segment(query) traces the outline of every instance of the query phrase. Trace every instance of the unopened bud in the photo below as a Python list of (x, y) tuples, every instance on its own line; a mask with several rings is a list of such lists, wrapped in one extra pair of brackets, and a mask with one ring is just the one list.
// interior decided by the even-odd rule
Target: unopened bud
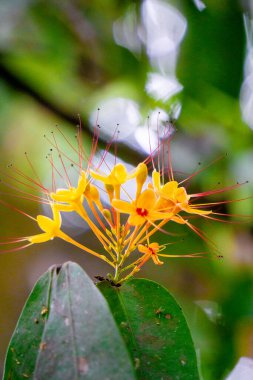
[(111, 212), (107, 209), (103, 209), (102, 212), (102, 213), (106, 220), (109, 220), (107, 221), (112, 222)]
[(140, 183), (144, 184), (147, 178), (148, 174), (148, 170), (146, 164), (142, 163), (141, 163), (137, 166), (136, 173), (137, 171), (136, 178), (137, 182), (141, 182)]
[(111, 202), (114, 197), (114, 186), (112, 185), (105, 184), (105, 188), (108, 194), (110, 201)]
[(147, 178), (148, 174), (148, 170), (146, 164), (142, 163), (141, 163), (137, 166), (136, 173), (136, 179), (137, 185), (136, 197), (137, 199), (140, 194), (143, 186)]

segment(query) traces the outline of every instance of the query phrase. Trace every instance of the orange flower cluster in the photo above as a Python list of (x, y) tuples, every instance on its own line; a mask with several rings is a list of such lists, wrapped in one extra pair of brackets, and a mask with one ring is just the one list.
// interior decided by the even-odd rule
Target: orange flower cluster
[[(173, 172), (170, 168), (166, 182), (164, 178), (164, 170), (155, 170), (154, 159), (150, 156), (129, 173), (123, 163), (116, 163), (106, 174), (100, 170), (101, 164), (95, 166), (92, 162), (97, 145), (97, 137), (92, 148), (92, 152), (85, 170), (83, 166), (84, 157), (79, 135), (78, 146), (79, 164), (77, 164), (79, 175), (77, 185), (73, 186), (69, 181), (65, 166), (62, 160), (62, 153), (59, 149), (55, 139), (51, 143), (58, 151), (67, 180), (68, 185), (64, 188), (54, 188), (50, 191), (43, 186), (39, 181), (33, 181), (44, 193), (43, 201), (51, 206), (52, 212), (52, 218), (39, 214), (35, 220), (42, 233), (18, 239), (13, 242), (27, 242), (21, 249), (29, 245), (43, 243), (55, 238), (59, 238), (107, 262), (114, 270), (113, 281), (121, 282), (127, 279), (135, 273), (150, 259), (157, 265), (163, 264), (159, 257), (202, 257), (204, 253), (199, 253), (184, 255), (174, 255), (161, 253), (166, 247), (153, 240), (155, 234), (170, 222), (185, 224), (194, 230), (199, 236), (203, 237), (200, 231), (188, 221), (188, 213), (203, 217), (212, 219), (214, 212), (210, 209), (209, 204), (196, 204), (193, 200), (209, 193), (188, 194), (185, 187), (173, 179)], [(62, 213), (75, 212), (85, 221), (103, 247), (103, 253), (97, 252), (73, 239), (62, 230)], [(128, 182), (135, 180), (135, 196), (127, 201), (122, 199), (122, 192), (127, 193)], [(109, 207), (104, 205), (101, 199), (101, 191), (106, 191)], [(151, 177), (148, 176), (148, 165), (152, 160), (152, 170)], [(50, 160), (52, 171), (55, 171), (55, 164)], [(127, 261), (130, 255), (133, 257), (132, 262)], [(138, 256), (131, 255), (137, 249)], [(106, 160), (104, 155), (102, 161)]]

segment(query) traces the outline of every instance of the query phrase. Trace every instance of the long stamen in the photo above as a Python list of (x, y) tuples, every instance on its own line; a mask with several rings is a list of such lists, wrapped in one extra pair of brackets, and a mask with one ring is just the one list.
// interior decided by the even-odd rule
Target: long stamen
[(148, 131), (148, 135), (149, 145), (150, 153), (149, 155), (151, 159), (153, 170), (155, 170), (154, 160), (152, 152), (151, 142), (150, 131), (150, 120), (148, 115), (147, 119)]
[[(7, 183), (4, 181), (0, 180), (0, 183), (9, 188), (17, 192), (17, 193), (24, 194), (23, 199), (25, 199), (43, 203), (48, 203), (48, 202), (47, 198), (45, 198), (23, 191), (17, 187)], [(17, 194), (0, 192), (2, 193), (0, 194), (10, 195), (14, 197), (17, 197), (22, 198), (22, 196), (18, 196)]]
[(180, 185), (190, 180), (197, 175), (205, 170), (219, 161), (225, 158), (226, 155), (222, 155), (220, 156), (214, 160), (209, 163), (209, 164), (197, 171), (192, 174), (180, 182), (179, 181), (179, 185)]
[(1, 254), (15, 252), (22, 250), (32, 245), (32, 243), (31, 243), (24, 245), (20, 247), (8, 249), (9, 250), (1, 250), (0, 253)]
[[(46, 194), (48, 194), (49, 191), (44, 186), (40, 186), (40, 184), (35, 181), (31, 178), (23, 173), (18, 169), (14, 167), (12, 166), (14, 165), (9, 165), (8, 168), (13, 170), (14, 172), (15, 173), (22, 178), (28, 181), (29, 182), (25, 182), (11, 175), (4, 173), (3, 173), (6, 177), (11, 179), (16, 182), (26, 187), (37, 191), (39, 187), (40, 189), (40, 190)], [(33, 186), (29, 183), (31, 183), (36, 186)]]
[(239, 187), (240, 187), (245, 184), (249, 182), (246, 181), (242, 183), (238, 183), (234, 185), (225, 187), (221, 189), (216, 189), (204, 192), (199, 193), (191, 194), (191, 197), (203, 197), (215, 194), (222, 193), (228, 191), (230, 191)]
[(12, 209), (17, 212), (23, 215), (24, 215), (29, 218), (35, 221), (36, 221), (36, 219), (30, 215), (21, 210), (17, 208), (12, 205), (8, 204), (8, 203), (1, 200), (0, 199), (0, 203), (11, 209)]
[(59, 149), (57, 142), (57, 141), (53, 132), (52, 133), (53, 138), (58, 154), (58, 156), (62, 165), (66, 178), (67, 183), (68, 187), (71, 187), (71, 183), (67, 172), (66, 167), (62, 158), (62, 156)]

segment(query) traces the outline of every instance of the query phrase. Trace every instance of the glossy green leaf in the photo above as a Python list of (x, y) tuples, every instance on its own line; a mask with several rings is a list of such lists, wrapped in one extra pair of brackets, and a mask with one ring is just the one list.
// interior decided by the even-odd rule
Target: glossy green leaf
[(163, 379), (164, 380), (199, 380), (196, 356), (192, 339), (184, 316), (181, 309), (174, 299), (165, 288), (154, 282), (143, 279), (134, 279), (127, 282), (118, 288), (105, 281), (98, 284), (100, 290), (108, 301), (115, 319), (121, 330), (130, 352), (137, 371), (138, 379), (145, 380)]
[(134, 370), (123, 340), (114, 321), (106, 302), (101, 294), (83, 270), (76, 264), (69, 262), (58, 268), (53, 267), (38, 281), (27, 302), (21, 316), (9, 346), (6, 362), (4, 380), (18, 380), (23, 379), (44, 380), (83, 380), (117, 379), (131, 380), (135, 379)]

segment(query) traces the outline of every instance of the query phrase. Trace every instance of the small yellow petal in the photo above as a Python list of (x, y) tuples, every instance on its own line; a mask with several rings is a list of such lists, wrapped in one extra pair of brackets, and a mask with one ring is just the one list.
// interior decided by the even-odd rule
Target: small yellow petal
[(69, 190), (65, 189), (59, 189), (54, 193), (50, 193), (50, 197), (55, 201), (60, 202), (67, 202), (69, 198), (69, 194), (70, 194)]
[(139, 244), (138, 247), (139, 252), (146, 254), (148, 254), (150, 252), (147, 246), (145, 246), (141, 244)]
[(174, 200), (175, 198), (175, 194), (178, 188), (178, 182), (176, 181), (169, 181), (162, 187), (162, 191), (160, 192), (163, 194), (161, 195), (166, 197), (166, 199), (169, 199)]
[(72, 212), (76, 210), (75, 205), (73, 204), (67, 204), (69, 205), (63, 204), (55, 204), (55, 209), (56, 207), (59, 211), (66, 212)]
[(46, 242), (50, 240), (52, 240), (53, 237), (47, 233), (41, 233), (43, 234), (39, 234), (28, 237), (27, 240), (33, 244), (42, 243)]
[(188, 196), (186, 191), (184, 187), (180, 187), (182, 188), (178, 188), (176, 194), (176, 198), (178, 203), (181, 203), (188, 202), (188, 201), (190, 197)]
[(134, 207), (133, 203), (129, 203), (121, 200), (115, 199), (113, 199), (112, 202), (112, 206), (118, 211), (122, 213), (125, 213), (129, 214), (135, 211), (135, 205)]
[(149, 213), (148, 218), (149, 220), (153, 220), (153, 221), (157, 220), (166, 219), (171, 219), (174, 215), (174, 213), (170, 212), (163, 212), (153, 211)]
[(41, 230), (48, 234), (52, 237), (56, 236), (57, 232), (60, 230), (61, 224), (61, 217), (58, 207), (57, 209), (57, 205), (51, 205), (53, 215), (53, 219), (50, 218), (43, 215), (38, 215), (36, 219), (39, 227), (40, 227)]
[(39, 226), (43, 231), (48, 233), (49, 232), (53, 229), (55, 228), (55, 222), (51, 219), (47, 217), (42, 215), (38, 215), (36, 219)]
[(151, 254), (151, 257), (153, 261), (156, 265), (162, 265), (165, 263), (161, 261), (160, 261), (157, 255), (155, 254)]
[(155, 170), (154, 170), (152, 174), (152, 178), (153, 184), (155, 189), (159, 191), (161, 189), (160, 178), (160, 173)]
[(195, 208), (192, 207), (188, 205), (186, 205), (181, 207), (183, 211), (187, 212), (188, 213), (200, 215), (208, 215), (212, 213), (212, 211), (208, 210), (202, 210)]
[(92, 170), (90, 171), (90, 175), (95, 179), (102, 181), (104, 184), (109, 185), (115, 186), (116, 185), (120, 185), (126, 182), (127, 178), (127, 171), (124, 165), (119, 163), (114, 166), (110, 174), (108, 175), (102, 175)]
[(58, 208), (54, 205), (52, 206), (51, 206), (53, 214), (53, 219), (56, 226), (57, 227), (60, 229), (62, 221), (61, 216), (61, 215)]
[(175, 206), (175, 202), (172, 201), (164, 198), (162, 197), (160, 197), (156, 203), (155, 206), (155, 210), (157, 211), (172, 212), (174, 210)]
[(81, 196), (84, 192), (88, 184), (88, 183), (85, 172), (82, 172), (79, 178), (78, 185), (75, 192), (76, 194), (76, 196)]
[(134, 214), (132, 214), (129, 216), (128, 223), (133, 226), (137, 226), (141, 225), (146, 222), (146, 218), (140, 215)]
[(69, 193), (69, 189), (57, 189), (55, 193), (51, 193), (53, 194), (62, 196), (61, 195), (65, 196), (63, 195), (68, 195)]
[(90, 170), (90, 173), (91, 177), (97, 180), (101, 181), (105, 183), (107, 182), (107, 176), (102, 175), (92, 170)]
[[(152, 250), (156, 252), (159, 251), (160, 247), (158, 243), (156, 242), (152, 242), (154, 243), (149, 244), (149, 246)], [(161, 247), (163, 247), (162, 245)]]
[(154, 208), (156, 200), (156, 197), (154, 191), (151, 189), (147, 189), (143, 191), (139, 197), (136, 204), (136, 207), (141, 208), (148, 210), (150, 210)]
[(124, 165), (119, 163), (120, 164), (115, 165), (110, 175), (112, 182), (113, 185), (122, 184), (123, 184), (126, 182), (127, 176), (127, 171)]

